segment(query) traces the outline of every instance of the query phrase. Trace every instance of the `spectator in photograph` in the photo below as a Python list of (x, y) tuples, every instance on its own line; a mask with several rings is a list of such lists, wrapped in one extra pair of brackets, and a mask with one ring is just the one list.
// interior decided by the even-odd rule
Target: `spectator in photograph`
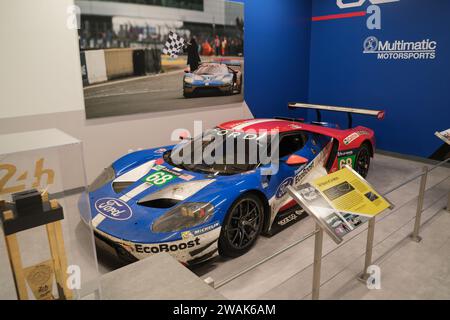
[(236, 55), (236, 40), (233, 38), (230, 42), (230, 43), (228, 51), (229, 55), (234, 56)]
[(218, 56), (220, 55), (221, 42), (220, 39), (218, 35), (217, 34), (214, 41), (215, 55)]
[(227, 39), (228, 38), (224, 37), (221, 44), (221, 55), (224, 56), (226, 55), (227, 51)]
[(205, 39), (202, 45), (202, 55), (209, 56), (213, 54), (213, 50), (209, 42)]
[(198, 51), (198, 45), (196, 40), (194, 36), (189, 43), (188, 41), (187, 48), (187, 53), (188, 57), (187, 59), (187, 63), (190, 67), (190, 72), (193, 72), (198, 69), (199, 65), (201, 61)]
[(108, 31), (107, 29), (106, 36), (106, 47), (109, 48), (112, 46), (113, 36), (113, 31), (109, 29)]

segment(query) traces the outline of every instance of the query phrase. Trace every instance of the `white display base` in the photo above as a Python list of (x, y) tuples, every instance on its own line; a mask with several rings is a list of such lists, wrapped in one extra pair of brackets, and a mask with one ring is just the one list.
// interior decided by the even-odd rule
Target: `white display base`
[(225, 300), (224, 297), (167, 253), (161, 253), (121, 268), (104, 275), (101, 279), (102, 295), (102, 299), (111, 300), (121, 299), (136, 300)]
[(17, 133), (0, 135), (0, 154), (3, 155), (28, 151), (51, 148), (80, 143), (80, 141), (65, 133), (58, 129), (52, 128), (54, 129), (49, 129)]

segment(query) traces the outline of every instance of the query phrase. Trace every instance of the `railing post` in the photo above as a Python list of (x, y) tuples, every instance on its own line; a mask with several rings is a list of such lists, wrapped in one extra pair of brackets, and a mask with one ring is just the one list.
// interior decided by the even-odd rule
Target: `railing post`
[(446, 208), (447, 212), (450, 212), (450, 190), (448, 194), (448, 198), (447, 207)]
[(366, 249), (365, 260), (364, 269), (362, 273), (358, 278), (361, 282), (366, 283), (366, 282), (370, 275), (367, 272), (368, 268), (372, 265), (372, 259), (373, 245), (375, 229), (375, 217), (374, 217), (369, 220), (368, 225), (368, 232), (367, 236)]
[(315, 243), (314, 248), (314, 259), (313, 272), (312, 295), (312, 300), (318, 300), (319, 298), (320, 287), (321, 267), (322, 258), (323, 236), (323, 231), (321, 227), (317, 224), (316, 225)]
[(213, 288), (215, 288), (215, 282), (213, 278), (211, 277), (207, 277), (209, 278), (204, 279), (204, 282), (208, 285)]
[(417, 205), (415, 221), (414, 228), (412, 235), (411, 234), (411, 239), (416, 242), (419, 242), (423, 239), (419, 236), (421, 221), (421, 217), (422, 213), (426, 187), (428, 172), (428, 167), (424, 166), (423, 169), (423, 173), (420, 182), (420, 186)]

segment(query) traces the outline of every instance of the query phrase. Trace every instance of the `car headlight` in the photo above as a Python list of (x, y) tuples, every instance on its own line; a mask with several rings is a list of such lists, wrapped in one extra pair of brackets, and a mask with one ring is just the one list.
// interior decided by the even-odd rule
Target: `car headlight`
[(231, 83), (233, 79), (233, 75), (228, 75), (230, 74), (226, 75), (220, 76), (216, 78), (217, 81), (221, 81), (228, 84), (229, 83)]
[(102, 173), (90, 184), (88, 188), (88, 192), (93, 192), (99, 189), (108, 183), (115, 179), (115, 172), (112, 166), (108, 166), (110, 167), (104, 169)]
[(193, 83), (194, 79), (191, 77), (185, 77), (184, 80), (186, 83), (191, 84)]
[(196, 226), (202, 224), (206, 222), (210, 219), (213, 214), (214, 210), (214, 206), (209, 203), (185, 203), (173, 209), (156, 220), (152, 226), (152, 231), (159, 233), (172, 232), (179, 231)]

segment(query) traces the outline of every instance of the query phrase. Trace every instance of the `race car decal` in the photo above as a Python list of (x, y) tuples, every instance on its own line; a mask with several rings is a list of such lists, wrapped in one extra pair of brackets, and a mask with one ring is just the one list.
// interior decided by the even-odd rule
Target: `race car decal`
[(220, 226), (220, 222), (217, 221), (212, 224), (206, 226), (199, 229), (194, 230), (190, 231), (182, 232), (181, 235), (183, 239), (186, 239), (191, 237), (198, 236), (205, 233), (209, 232), (219, 227)]
[(345, 165), (347, 165), (353, 168), (355, 164), (357, 149), (351, 149), (353, 150), (339, 151), (337, 155), (338, 161), (338, 169), (342, 169)]
[[(172, 169), (170, 169), (164, 166), (160, 165), (156, 165), (151, 169), (157, 172), (162, 172), (166, 173), (166, 175), (158, 174), (159, 176), (160, 177), (154, 176), (151, 174), (143, 179), (145, 182), (152, 183), (152, 180), (156, 180), (159, 184), (153, 182), (153, 184), (160, 185), (162, 185), (172, 180), (173, 180), (173, 178), (177, 177), (185, 181), (189, 181), (195, 178), (194, 176), (187, 174), (183, 173), (183, 170), (179, 168), (175, 167)], [(174, 177), (169, 177), (172, 176)]]
[(287, 192), (287, 187), (294, 184), (294, 177), (288, 177), (280, 184), (277, 190), (275, 195), (277, 199), (282, 198)]
[(269, 200), (269, 204), (271, 208), (271, 216), (270, 225), (272, 226), (276, 217), (280, 210), (282, 208), (293, 200), (292, 199), (285, 190), (290, 185), (297, 186), (303, 183), (320, 176), (326, 175), (326, 170), (324, 167), (332, 146), (330, 141), (317, 156), (305, 166), (302, 166), (298, 172), (294, 177), (289, 177), (284, 180), (280, 185), (277, 190), (274, 196)]
[(349, 144), (361, 136), (366, 135), (370, 135), (370, 133), (362, 130), (362, 131), (353, 132), (343, 140), (344, 144), (347, 145)]
[(160, 170), (162, 171), (157, 171), (147, 176), (146, 176), (142, 179), (144, 182), (152, 184), (157, 186), (161, 186), (175, 179), (178, 176), (167, 172), (168, 171)]
[(193, 235), (184, 239), (177, 241), (158, 243), (149, 244), (127, 241), (116, 238), (97, 229), (96, 232), (107, 239), (119, 245), (127, 251), (137, 259), (143, 259), (147, 257), (161, 252), (165, 252), (169, 253), (180, 262), (186, 263), (195, 259), (199, 259), (208, 254), (210, 258), (218, 254), (217, 249), (218, 249), (217, 242), (222, 227), (218, 227), (210, 231), (197, 236)]
[[(122, 202), (126, 203), (139, 194), (143, 192), (152, 186), (153, 185), (151, 185), (147, 183), (143, 183), (130, 191), (118, 199)], [(96, 228), (106, 219), (106, 216), (97, 210), (97, 214), (92, 220), (92, 225), (95, 229)]]
[(132, 215), (132, 210), (127, 204), (127, 203), (119, 199), (111, 198), (100, 198), (95, 203), (95, 207), (98, 212), (104, 216), (116, 220), (128, 220)]
[(136, 253), (145, 253), (150, 254), (150, 253), (154, 254), (164, 252), (175, 252), (187, 249), (191, 249), (195, 247), (200, 246), (200, 240), (198, 237), (192, 240), (185, 242), (157, 244), (158, 245), (149, 245), (135, 244), (134, 248)]
[(187, 174), (183, 174), (179, 176), (179, 178), (185, 181), (190, 181), (195, 178), (194, 176)]

